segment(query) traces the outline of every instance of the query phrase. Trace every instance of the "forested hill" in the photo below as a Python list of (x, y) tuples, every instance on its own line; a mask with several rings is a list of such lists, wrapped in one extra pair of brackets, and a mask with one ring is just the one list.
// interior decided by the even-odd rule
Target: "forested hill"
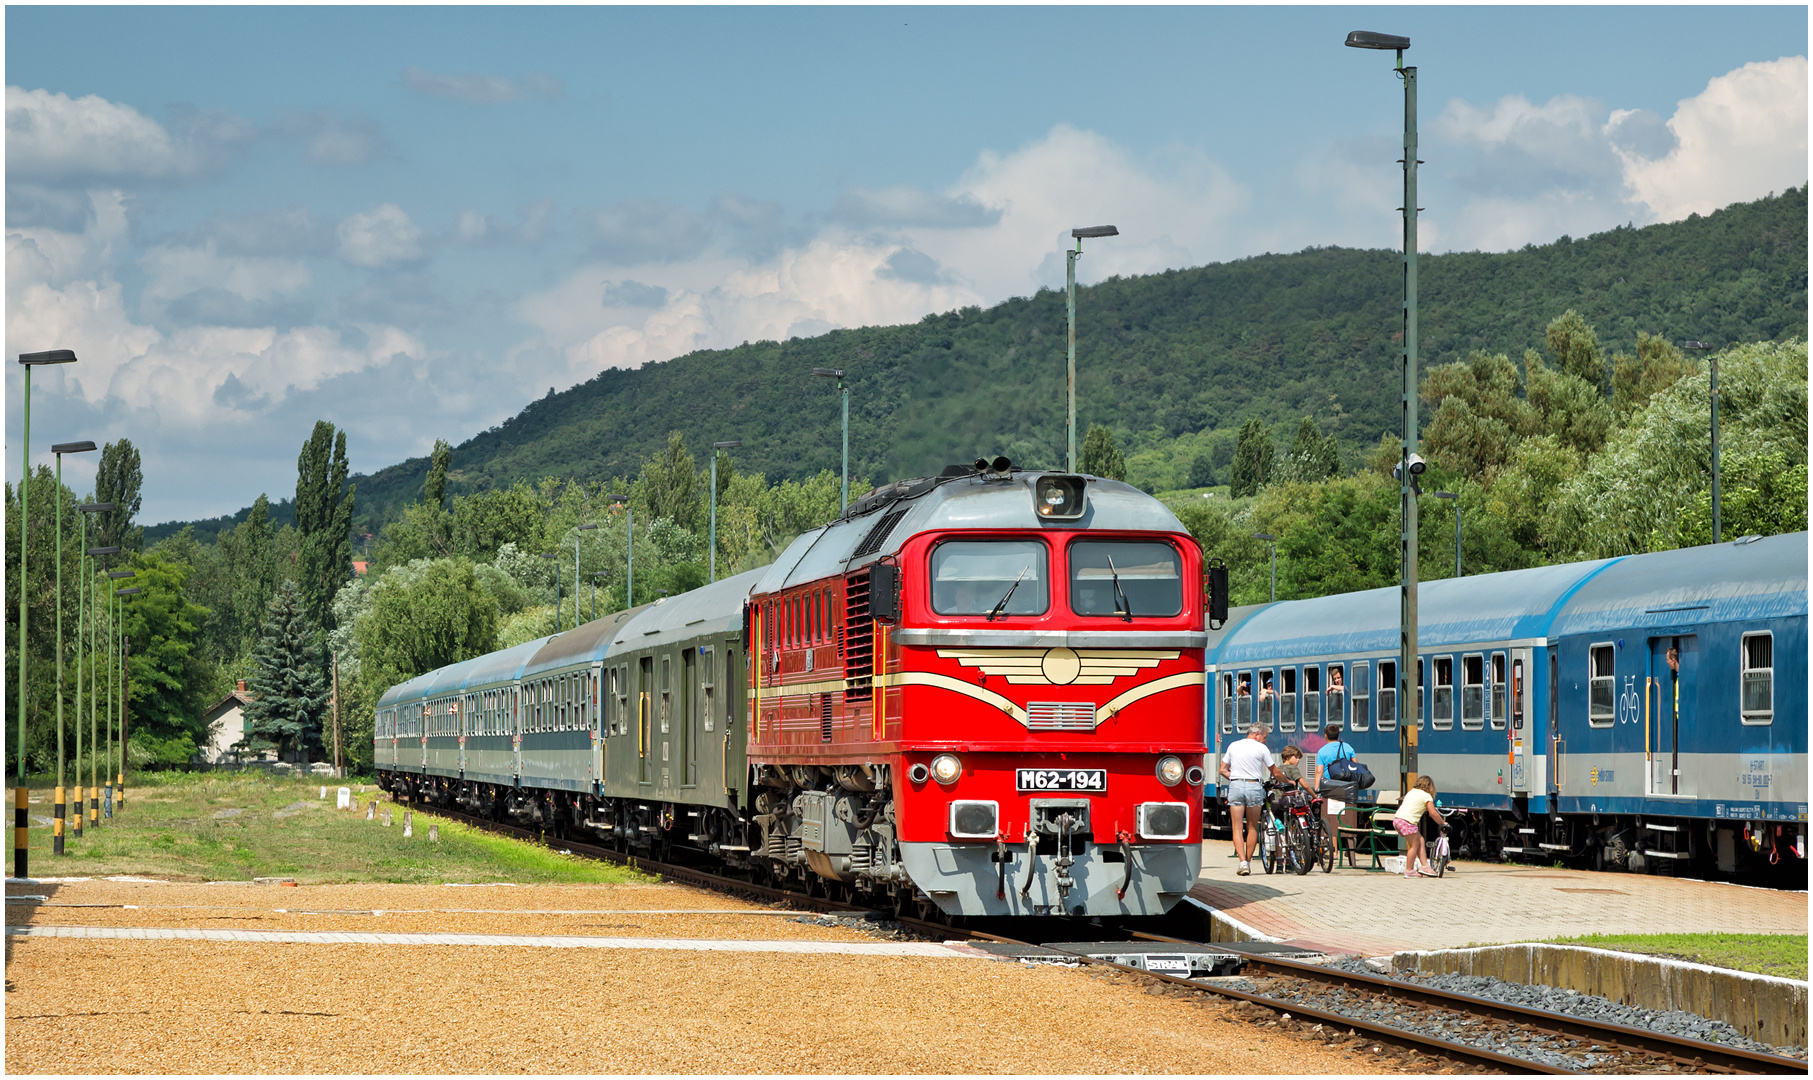
[[(548, 476), (600, 480), (633, 473), (677, 429), (702, 462), (712, 441), (741, 439), (737, 468), (796, 479), (839, 464), (839, 415), (834, 383), (808, 375), (813, 367), (845, 367), (851, 389), (851, 472), (874, 481), (937, 471), (949, 462), (1002, 453), (1028, 465), (1060, 465), (1064, 440), (1065, 305), (1062, 291), (1045, 291), (994, 306), (929, 315), (915, 324), (842, 330), (811, 338), (702, 351), (632, 370), (612, 370), (531, 403), (517, 417), (454, 447), (449, 494)], [(1321, 248), (1099, 283), (1078, 291), (1079, 427), (1107, 423), (1129, 450), (1190, 432), (1236, 428), (1250, 416), (1281, 425), (1311, 414), (1352, 454), (1395, 427), (1402, 277), (1396, 252)], [(1498, 254), (1427, 255), (1420, 263), (1421, 360), (1425, 366), (1464, 358), (1472, 349), (1520, 355), (1541, 345), (1546, 324), (1571, 307), (1594, 327), (1607, 352), (1635, 352), (1638, 332), (1722, 344), (1807, 335), (1808, 200), (1805, 187), (1672, 224), (1630, 228)], [(427, 459), (414, 459), (355, 480), (361, 529), (372, 532), (420, 495)]]

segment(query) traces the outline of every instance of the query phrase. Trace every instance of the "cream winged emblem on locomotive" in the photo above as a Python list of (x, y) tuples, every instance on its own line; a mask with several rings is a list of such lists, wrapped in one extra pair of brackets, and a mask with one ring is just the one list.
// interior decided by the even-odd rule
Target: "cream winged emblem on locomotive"
[(963, 667), (978, 668), (986, 675), (1004, 677), (1008, 683), (1019, 685), (1109, 685), (1119, 678), (1179, 657), (1178, 650), (1098, 649), (1075, 649), (1060, 646), (1051, 648), (939, 649), (938, 656), (957, 660)]

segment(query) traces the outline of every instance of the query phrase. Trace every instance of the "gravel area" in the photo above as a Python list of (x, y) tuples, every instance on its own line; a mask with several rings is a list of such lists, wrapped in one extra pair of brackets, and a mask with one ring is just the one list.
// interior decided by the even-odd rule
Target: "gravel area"
[(456, 887), (420, 885), (259, 885), (248, 883), (197, 884), (98, 880), (37, 885), (8, 885), (8, 896), (47, 896), (41, 904), (8, 903), (6, 923), (13, 925), (202, 928), (250, 930), (475, 933), (509, 933), (543, 935), (715, 938), (758, 940), (872, 940), (874, 935), (856, 921), (792, 920), (797, 912), (671, 884), (553, 885)]
[(976, 1073), (1278, 1073), (1426, 1072), (1431, 1062), (1398, 1056), (1341, 1033), (1299, 1033), (1264, 1010), (1225, 1006), (1200, 993), (1169, 994), (1141, 979), (1011, 962), (725, 954), (573, 953), (557, 950), (419, 946), (379, 958), (371, 948), (325, 945), (282, 946), (32, 939), (13, 943), (8, 962), (6, 1061), (12, 1073), (357, 1073), (736, 1073), (835, 1074)]

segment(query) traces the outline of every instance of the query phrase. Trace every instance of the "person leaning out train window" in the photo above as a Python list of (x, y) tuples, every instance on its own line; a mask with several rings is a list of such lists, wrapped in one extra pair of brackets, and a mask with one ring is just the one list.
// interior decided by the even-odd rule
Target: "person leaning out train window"
[(1396, 831), (1406, 839), (1406, 859), (1404, 877), (1434, 876), (1435, 872), (1428, 860), (1425, 841), (1421, 833), (1421, 820), (1425, 814), (1429, 815), (1438, 827), (1446, 823), (1435, 803), (1435, 786), (1429, 776), (1423, 774), (1400, 802), (1392, 820)]

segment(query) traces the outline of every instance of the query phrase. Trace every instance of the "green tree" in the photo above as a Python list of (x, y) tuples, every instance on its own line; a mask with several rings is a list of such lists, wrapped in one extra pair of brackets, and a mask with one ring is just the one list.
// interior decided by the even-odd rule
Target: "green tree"
[(298, 459), (298, 477), (295, 502), (299, 547), (296, 575), (304, 607), (312, 625), (325, 629), (332, 629), (331, 601), (341, 586), (352, 577), (351, 524), (356, 492), (347, 482), (348, 470), (345, 433), (327, 422), (318, 420)]
[(1237, 498), (1255, 494), (1271, 480), (1274, 451), (1270, 430), (1255, 416), (1244, 423), (1239, 431), (1232, 465), (1231, 496)]
[(679, 431), (670, 434), (666, 447), (644, 463), (633, 492), (639, 514), (645, 514), (648, 521), (666, 518), (685, 529), (696, 530), (701, 520), (706, 492), (694, 459)]
[(453, 530), (455, 551), (462, 556), (481, 562), (491, 560), (505, 543), (511, 543), (526, 549), (540, 549), (540, 528), (547, 510), (533, 487), (519, 480), (506, 489), (485, 491), (466, 496), (456, 496), (453, 505)]
[(1474, 351), (1465, 361), (1431, 367), (1421, 389), (1421, 397), (1433, 407), (1433, 414), (1419, 435), (1422, 452), (1432, 463), (1472, 480), (1488, 480), (1505, 467), (1518, 440), (1536, 431), (1538, 420), (1535, 410), (1520, 394), (1524, 383), (1515, 364), (1503, 354)]
[(129, 439), (123, 438), (115, 442), (105, 444), (97, 470), (95, 485), (96, 502), (114, 503), (115, 511), (97, 516), (100, 536), (91, 546), (119, 546), (119, 554), (99, 557), (103, 569), (111, 569), (124, 563), (132, 554), (142, 550), (143, 529), (133, 523), (141, 505), (141, 491), (143, 480), (140, 455)]
[(1571, 308), (1549, 323), (1545, 331), (1545, 343), (1556, 357), (1560, 371), (1579, 379), (1602, 394), (1607, 381), (1607, 369), (1603, 350), (1596, 333), (1577, 312)]
[[(1593, 558), (1679, 547), (1701, 536), (1691, 524), (1695, 507), (1710, 489), (1709, 373), (1702, 370), (1657, 393), (1579, 474), (1559, 485), (1550, 514), (1551, 556)], [(1807, 345), (1805, 340), (1735, 346), (1720, 355), (1720, 415), (1723, 458), (1744, 463), (1744, 474), (1759, 491), (1787, 501), (1757, 520), (1794, 522), (1806, 519), (1806, 490), (1784, 477), (1766, 482), (1762, 475), (1772, 454), (1790, 468), (1807, 460)]]
[(392, 682), (490, 652), (496, 647), (497, 604), (479, 585), (472, 562), (462, 559), (443, 559), (392, 570), (370, 590), (370, 607), (354, 627), (362, 675), (385, 674)]
[(1124, 456), (1118, 447), (1110, 429), (1104, 425), (1092, 424), (1087, 430), (1082, 448), (1081, 469), (1084, 474), (1125, 481), (1126, 465)]
[(1300, 482), (1315, 482), (1331, 478), (1339, 472), (1339, 452), (1333, 440), (1324, 436), (1314, 417), (1302, 417), (1290, 450), (1283, 461), (1274, 466), (1273, 480), (1289, 478)]
[(270, 600), (254, 659), (254, 674), (248, 681), (250, 701), (244, 709), (246, 747), (257, 750), (276, 745), (281, 760), (308, 761), (310, 748), (320, 745), (322, 720), (329, 700), (329, 690), (320, 667), (314, 642), (315, 628), (307, 616), (297, 583), (287, 580)]
[(1603, 447), (1613, 424), (1612, 410), (1598, 386), (1568, 371), (1549, 368), (1533, 350), (1525, 355), (1527, 375), (1527, 399), (1535, 414), (1538, 430), (1553, 436), (1562, 444), (1582, 454), (1591, 455)]
[(190, 601), (185, 593), (190, 567), (154, 551), (135, 557), (130, 566), (136, 575), (128, 584), (142, 592), (121, 598), (122, 629), (131, 646), (130, 670), (131, 739), (161, 750), (162, 763), (186, 763), (206, 733), (200, 723), (201, 691), (207, 680), (207, 670), (195, 643), (209, 610)]
[(1643, 407), (1656, 393), (1670, 386), (1695, 370), (1696, 365), (1662, 336), (1639, 332), (1636, 357), (1617, 352), (1612, 359), (1613, 410), (1619, 421), (1626, 421), (1632, 413)]
[(422, 495), (423, 504), (438, 511), (445, 507), (447, 475), (451, 458), (451, 447), (445, 440), (436, 439), (430, 458), (430, 464)]

